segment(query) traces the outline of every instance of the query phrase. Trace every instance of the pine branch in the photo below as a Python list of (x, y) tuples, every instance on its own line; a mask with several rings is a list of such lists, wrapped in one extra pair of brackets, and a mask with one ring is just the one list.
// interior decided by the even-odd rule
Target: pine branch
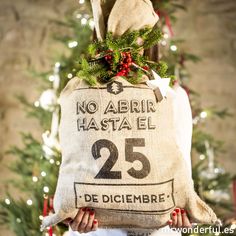
[[(97, 80), (107, 82), (111, 78), (117, 75), (121, 76), (125, 76), (130, 83), (138, 83), (144, 73), (142, 68), (148, 65), (152, 64), (151, 67), (152, 69), (156, 68), (156, 69), (162, 76), (167, 75), (167, 65), (162, 62), (157, 63), (155, 62), (148, 62), (146, 58), (139, 52), (142, 50), (155, 44), (159, 41), (162, 36), (161, 30), (157, 29), (146, 28), (138, 31), (127, 32), (121, 36), (117, 38), (113, 37), (112, 33), (108, 32), (104, 41), (98, 41), (94, 43), (89, 46), (88, 51), (90, 57), (92, 59), (90, 64), (86, 59), (82, 58), (80, 65), (80, 69), (77, 73), (77, 76), (86, 81), (91, 85), (96, 85)], [(139, 43), (139, 38), (143, 41), (143, 45)], [(131, 61), (138, 66), (133, 67)], [(137, 76), (137, 78), (130, 78), (133, 76)], [(124, 64), (126, 65), (124, 68)]]

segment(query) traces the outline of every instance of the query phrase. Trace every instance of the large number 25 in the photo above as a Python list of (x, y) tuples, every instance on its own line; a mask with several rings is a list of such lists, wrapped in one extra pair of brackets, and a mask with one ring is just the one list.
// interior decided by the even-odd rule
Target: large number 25
[[(112, 142), (108, 140), (104, 139), (100, 139), (95, 142), (92, 147), (92, 154), (95, 160), (101, 157), (100, 151), (102, 148), (106, 148), (109, 150), (110, 154), (107, 160), (101, 169), (95, 177), (95, 178), (100, 179), (121, 179), (122, 175), (121, 171), (111, 171), (111, 170), (115, 164), (118, 159), (118, 150), (115, 144)], [(129, 175), (135, 178), (140, 179), (145, 178), (150, 172), (150, 163), (146, 156), (141, 153), (132, 151), (134, 147), (144, 147), (145, 145), (145, 139), (143, 138), (128, 138), (126, 139), (125, 140), (125, 160), (132, 163), (135, 161), (140, 161), (142, 164), (142, 169), (138, 170), (134, 169), (133, 167), (131, 168), (127, 171)]]

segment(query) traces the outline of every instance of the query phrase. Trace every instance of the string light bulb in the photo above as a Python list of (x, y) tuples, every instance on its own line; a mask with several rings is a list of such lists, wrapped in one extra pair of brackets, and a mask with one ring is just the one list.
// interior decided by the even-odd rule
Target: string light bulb
[(59, 68), (60, 66), (60, 62), (56, 62), (55, 65), (56, 68)]
[(168, 43), (164, 40), (162, 40), (161, 43), (162, 46), (166, 46), (167, 44)]
[(40, 104), (39, 101), (35, 101), (34, 104), (35, 107), (39, 107)]
[(207, 118), (207, 114), (208, 115), (206, 111), (202, 111), (200, 114), (200, 117), (203, 119)]
[(58, 165), (60, 165), (60, 161), (56, 161), (56, 165), (60, 166)]
[(67, 78), (71, 79), (73, 76), (73, 74), (72, 73), (68, 73)]
[(47, 193), (49, 192), (49, 187), (48, 186), (44, 186), (43, 189), (44, 192)]
[(171, 45), (170, 48), (170, 50), (174, 52), (177, 51), (177, 46), (175, 45)]
[(53, 82), (55, 78), (53, 75), (50, 75), (48, 78), (50, 82)]
[(166, 39), (170, 38), (168, 37), (170, 36), (166, 33), (164, 33), (163, 37)]
[(32, 180), (33, 182), (37, 182), (38, 181), (38, 177), (34, 176), (33, 175)]
[(33, 203), (34, 202), (30, 199), (29, 199), (26, 201), (27, 205), (31, 206)]
[(11, 202), (10, 199), (6, 198), (5, 201), (6, 204), (9, 205), (10, 205)]
[(88, 24), (87, 23), (87, 19), (86, 18), (82, 18), (81, 20), (81, 24), (84, 25)]
[(73, 48), (77, 46), (78, 44), (78, 42), (76, 41), (72, 41), (68, 43), (68, 47), (71, 48)]
[(200, 160), (204, 160), (205, 159), (205, 155), (203, 154), (202, 153), (199, 157)]

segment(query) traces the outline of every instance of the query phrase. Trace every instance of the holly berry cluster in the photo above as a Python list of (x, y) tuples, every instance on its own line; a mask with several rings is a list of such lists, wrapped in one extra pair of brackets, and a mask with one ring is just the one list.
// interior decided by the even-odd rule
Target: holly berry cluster
[[(121, 52), (121, 58), (117, 68), (118, 68), (118, 72), (117, 72), (116, 76), (127, 76), (130, 70), (131, 70), (130, 68), (133, 62), (132, 55), (131, 57), (131, 52)], [(105, 55), (105, 60), (107, 61), (111, 68), (113, 65), (113, 56), (110, 50), (106, 56)]]
[(151, 62), (141, 53), (146, 49), (150, 48), (161, 40), (162, 34), (160, 30), (156, 28), (146, 28), (139, 31), (128, 32), (119, 37), (114, 37), (112, 33), (108, 32), (104, 40), (95, 42), (90, 45), (88, 49), (89, 53), (90, 61), (83, 58), (78, 68), (77, 76), (87, 81), (91, 85), (96, 85), (97, 81), (102, 82), (106, 82), (115, 76), (124, 76), (131, 84), (138, 84), (142, 80), (144, 75), (150, 76), (150, 69), (154, 69), (158, 66), (160, 66), (160, 76), (165, 76), (167, 69), (167, 65), (159, 62)]

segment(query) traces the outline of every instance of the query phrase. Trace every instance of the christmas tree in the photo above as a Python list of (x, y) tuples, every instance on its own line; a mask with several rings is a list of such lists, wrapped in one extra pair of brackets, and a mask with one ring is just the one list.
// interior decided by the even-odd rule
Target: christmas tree
[[(69, 54), (61, 56), (55, 64), (52, 73), (48, 72), (44, 73), (32, 72), (35, 76), (41, 77), (48, 88), (43, 91), (38, 101), (33, 104), (29, 103), (24, 97), (18, 97), (27, 109), (30, 115), (37, 118), (45, 131), (42, 135), (43, 140), (37, 140), (30, 134), (22, 134), (22, 139), (24, 144), (24, 148), (13, 147), (8, 151), (18, 157), (18, 160), (10, 167), (12, 171), (20, 175), (21, 179), (16, 181), (12, 180), (9, 184), (15, 186), (28, 197), (17, 200), (9, 193), (1, 203), (1, 220), (3, 224), (8, 224), (10, 229), (20, 236), (33, 235), (45, 235), (40, 230), (41, 219), (53, 211), (53, 206), (52, 201), (55, 190), (58, 172), (61, 159), (60, 146), (58, 142), (58, 126), (60, 114), (58, 103), (58, 96), (69, 80), (75, 76), (81, 66), (79, 58), (87, 55), (91, 49), (87, 48), (94, 38), (93, 31), (94, 24), (91, 13), (89, 1), (80, 1), (79, 10), (75, 9), (75, 14), (64, 21), (56, 21), (60, 25), (71, 28), (72, 32), (71, 36), (65, 35), (57, 35), (57, 39), (69, 47)], [(215, 155), (222, 151), (221, 141), (215, 139), (214, 136), (205, 132), (201, 128), (202, 120), (209, 119), (214, 116), (224, 118), (229, 115), (227, 109), (220, 110), (198, 106), (200, 98), (194, 90), (188, 87), (188, 81), (189, 73), (186, 67), (186, 61), (198, 62), (199, 58), (191, 53), (180, 50), (181, 40), (175, 39), (172, 28), (173, 23), (176, 19), (174, 14), (179, 10), (185, 10), (184, 6), (175, 1), (169, 0), (163, 0), (157, 1), (153, 0), (154, 6), (160, 18), (159, 26), (163, 34), (163, 38), (160, 44), (153, 48), (149, 53), (150, 57), (158, 62), (163, 61), (167, 62), (168, 66), (167, 74), (175, 76), (175, 83), (179, 83), (185, 88), (189, 95), (192, 104), (194, 129), (193, 138), (193, 148), (196, 156), (200, 156), (197, 164), (193, 166), (193, 176), (196, 190), (203, 199), (213, 207), (223, 220), (233, 211), (232, 203), (229, 198), (230, 190), (229, 188), (232, 181), (232, 176), (223, 170), (220, 166), (216, 165)], [(48, 229), (48, 235), (63, 235), (67, 228), (62, 224)], [(232, 220), (225, 223), (223, 227), (228, 227), (235, 228), (235, 224)], [(112, 90), (115, 94), (118, 92), (117, 84), (112, 84)], [(163, 63), (161, 68), (166, 68)]]

